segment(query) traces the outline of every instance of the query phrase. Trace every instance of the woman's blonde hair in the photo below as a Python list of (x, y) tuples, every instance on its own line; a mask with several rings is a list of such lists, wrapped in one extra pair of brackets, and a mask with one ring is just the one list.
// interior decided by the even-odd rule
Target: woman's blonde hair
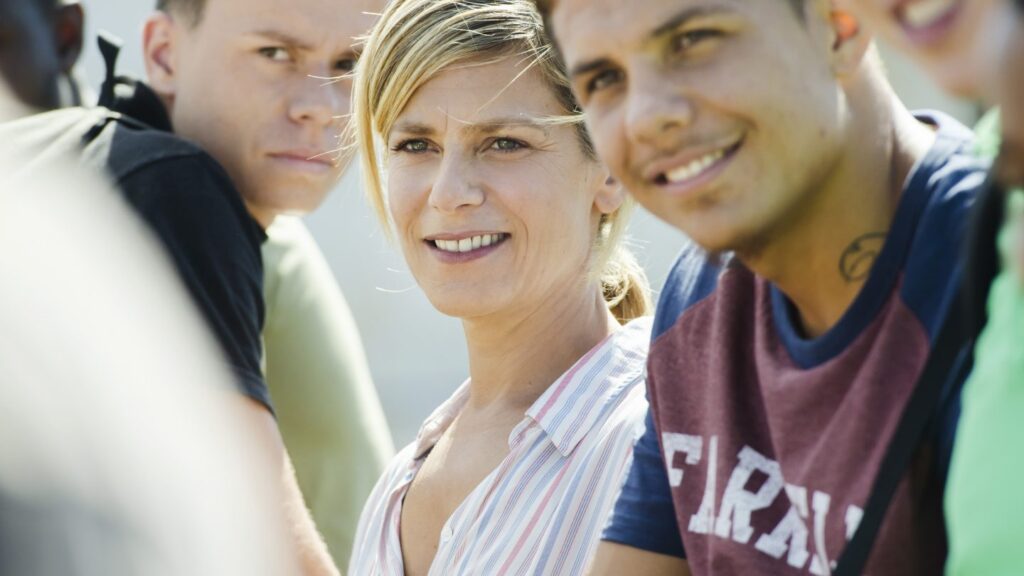
[[(564, 116), (552, 119), (552, 123), (572, 124), (576, 129), (583, 152), (590, 160), (596, 160), (595, 149), (583, 123), (582, 112), (572, 94), (568, 77), (545, 33), (541, 17), (531, 0), (392, 0), (368, 38), (355, 75), (353, 139), (359, 149), (368, 195), (380, 220), (390, 233), (390, 223), (382, 178), (382, 158), (388, 152), (383, 142), (417, 90), (442, 71), (456, 64), (495, 62), (512, 55), (522, 57), (539, 71), (565, 112)], [(628, 198), (619, 210), (602, 218), (596, 243), (594, 270), (600, 280), (605, 300), (616, 318), (621, 322), (652, 313), (647, 278), (632, 253), (621, 244), (633, 205)]]

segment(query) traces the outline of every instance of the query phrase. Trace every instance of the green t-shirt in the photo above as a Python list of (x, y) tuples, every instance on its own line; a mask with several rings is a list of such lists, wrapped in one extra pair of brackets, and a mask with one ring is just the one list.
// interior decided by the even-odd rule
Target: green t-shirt
[[(1003, 266), (992, 286), (987, 304), (989, 320), (976, 346), (974, 370), (963, 391), (963, 403), (945, 499), (950, 545), (947, 573), (951, 576), (1007, 576), (1024, 574), (1024, 495), (1019, 487), (1024, 475), (1024, 456), (1020, 452), (1024, 439), (1024, 280), (1024, 271), (1017, 269), (1024, 260), (1015, 251), (1020, 249), (1019, 234), (1024, 233), (1024, 192), (1016, 189), (1007, 198), (1007, 219), (999, 233), (998, 246)], [(998, 114), (988, 114), (978, 126), (979, 153), (992, 158), (999, 150), (999, 127)]]
[(324, 257), (306, 227), (297, 218), (279, 217), (267, 231), (268, 238), (263, 247), (267, 317), (264, 329), (267, 379), (282, 436), (290, 456), (304, 497), (337, 565), (344, 571), (363, 505), (394, 451), (391, 436), (369, 370), (355, 322)]

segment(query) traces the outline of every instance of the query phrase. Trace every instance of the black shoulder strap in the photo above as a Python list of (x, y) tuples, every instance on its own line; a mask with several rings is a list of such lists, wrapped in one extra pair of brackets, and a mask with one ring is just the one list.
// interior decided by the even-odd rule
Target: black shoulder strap
[(101, 88), (98, 104), (109, 108), (114, 101), (116, 80), (116, 64), (122, 45), (122, 41), (108, 32), (100, 31), (97, 40), (100, 52), (104, 60), (106, 70), (105, 73), (105, 78)]
[(969, 314), (971, 335), (977, 338), (987, 321), (987, 305), (990, 288), (1000, 269), (997, 241), (1004, 217), (1006, 194), (997, 182), (993, 172), (979, 193), (971, 212), (968, 229), (965, 268), (965, 296)]
[(903, 414), (893, 439), (886, 452), (858, 528), (840, 557), (834, 576), (860, 576), (863, 571), (894, 493), (918, 451), (936, 424), (942, 399), (949, 397), (954, 387), (959, 385), (972, 363), (971, 346), (965, 346), (970, 340), (964, 315), (962, 289), (958, 289), (923, 370)]

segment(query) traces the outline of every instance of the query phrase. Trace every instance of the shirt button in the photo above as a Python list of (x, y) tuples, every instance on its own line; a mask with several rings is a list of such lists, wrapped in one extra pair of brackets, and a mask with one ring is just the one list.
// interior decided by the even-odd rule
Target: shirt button
[(446, 525), (442, 531), (442, 542), (445, 543), (449, 542), (453, 536), (453, 529), (450, 525)]

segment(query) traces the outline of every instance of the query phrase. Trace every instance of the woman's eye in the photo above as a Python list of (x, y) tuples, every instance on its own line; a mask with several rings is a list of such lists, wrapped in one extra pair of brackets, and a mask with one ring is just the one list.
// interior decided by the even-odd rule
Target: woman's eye
[(426, 141), (416, 139), (418, 140), (410, 140), (402, 141), (392, 148), (392, 152), (401, 152), (420, 153), (428, 151), (429, 147)]
[(695, 47), (704, 41), (720, 37), (721, 33), (717, 30), (709, 29), (696, 29), (690, 31), (684, 32), (678, 35), (674, 40), (674, 49), (676, 53), (685, 52)]
[(611, 86), (621, 79), (621, 73), (616, 70), (606, 70), (596, 74), (588, 80), (586, 87), (586, 93), (589, 95)]
[(285, 48), (279, 47), (263, 47), (258, 50), (258, 53), (262, 56), (270, 60), (278, 62), (286, 62), (291, 61), (291, 55)]
[(498, 151), (507, 152), (516, 151), (525, 148), (525, 144), (517, 140), (509, 138), (496, 138), (491, 144), (490, 148)]

